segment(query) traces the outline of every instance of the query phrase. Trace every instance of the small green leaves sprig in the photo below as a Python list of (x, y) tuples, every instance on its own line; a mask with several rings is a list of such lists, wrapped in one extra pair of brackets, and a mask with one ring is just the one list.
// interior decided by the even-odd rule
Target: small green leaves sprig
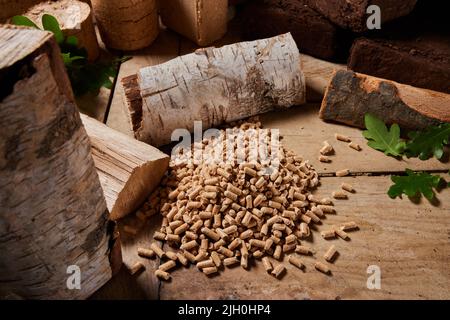
[[(434, 156), (438, 160), (443, 158), (445, 145), (449, 144), (450, 138), (450, 123), (443, 123), (436, 126), (431, 126), (423, 131), (419, 131), (409, 132), (408, 136), (409, 140), (403, 140), (401, 137), (400, 127), (396, 124), (392, 124), (389, 129), (383, 121), (375, 116), (370, 114), (365, 114), (365, 125), (367, 130), (363, 131), (363, 135), (368, 141), (368, 146), (385, 153), (386, 155), (398, 158), (405, 156), (409, 158), (413, 157), (417, 157), (422, 160), (426, 160)], [(435, 195), (433, 188), (437, 189), (443, 180), (440, 176), (422, 172), (416, 173), (410, 169), (406, 169), (406, 176), (392, 176), (391, 179), (394, 183), (389, 189), (388, 194), (391, 198), (401, 197), (402, 193), (410, 197), (418, 197), (422, 194), (430, 201), (434, 199)], [(450, 182), (446, 185), (450, 186)]]
[[(71, 82), (73, 90), (76, 96), (80, 96), (88, 93), (92, 93), (97, 95), (102, 87), (111, 89), (113, 85), (111, 78), (115, 77), (120, 63), (129, 59), (128, 57), (112, 59), (108, 61), (93, 63), (88, 62), (87, 57), (87, 51), (83, 48), (79, 48), (79, 40), (74, 36), (65, 37), (56, 18), (48, 14), (42, 15), (42, 25), (44, 30), (52, 32), (61, 50), (61, 54)], [(12, 23), (16, 25), (32, 27), (38, 29), (40, 29), (35, 23), (25, 16), (13, 16)]]

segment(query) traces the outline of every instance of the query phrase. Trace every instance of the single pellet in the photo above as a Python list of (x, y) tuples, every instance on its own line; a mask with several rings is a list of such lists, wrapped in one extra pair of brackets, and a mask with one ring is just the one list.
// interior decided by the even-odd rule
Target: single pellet
[(321, 221), (320, 218), (311, 211), (308, 211), (304, 214), (307, 216), (311, 218), (313, 222), (318, 223)]
[(179, 262), (184, 266), (187, 266), (189, 262), (186, 256), (181, 252), (177, 252), (176, 254)]
[(300, 231), (303, 237), (308, 237), (310, 234), (310, 230), (309, 226), (305, 223), (302, 222), (300, 225)]
[(237, 232), (238, 228), (236, 225), (233, 225), (228, 227), (224, 229), (223, 228), (223, 232), (229, 235), (233, 234), (233, 233)]
[(349, 192), (353, 193), (355, 191), (352, 185), (351, 185), (347, 183), (342, 183), (341, 186), (342, 189)]
[(328, 163), (332, 161), (331, 160), (328, 156), (320, 155), (318, 158), (319, 161), (324, 163)]
[(316, 207), (323, 211), (321, 212), (328, 213), (335, 213), (335, 210), (333, 206), (329, 205), (319, 205)]
[(198, 246), (198, 242), (196, 240), (192, 240), (190, 241), (185, 243), (180, 246), (180, 249), (187, 250), (191, 250), (197, 247)]
[(325, 274), (329, 274), (330, 272), (330, 268), (329, 270), (328, 266), (321, 262), (317, 261), (314, 265), (317, 270)]
[(272, 218), (268, 219), (266, 223), (267, 223), (268, 226), (272, 226), (274, 224), (282, 221), (281, 217), (279, 216), (273, 216)]
[(327, 142), (329, 141), (325, 141), (323, 142), (323, 146), (320, 150), (320, 153), (323, 155), (327, 155), (332, 153), (334, 150), (332, 146)]
[(269, 231), (269, 227), (266, 222), (261, 228), (260, 233), (265, 236), (267, 236)]
[[(196, 198), (202, 189), (202, 187), (201, 186), (197, 186), (196, 188), (192, 190), (192, 191), (189, 195), (189, 199), (192, 200)], [(192, 201), (191, 203), (193, 203)], [(189, 204), (188, 205), (189, 207)]]
[(232, 251), (229, 249), (225, 247), (221, 246), (217, 251), (217, 252), (222, 254), (228, 257), (232, 257), (234, 255), (233, 251)]
[(229, 249), (233, 251), (241, 245), (241, 241), (242, 241), (240, 238), (236, 238), (229, 244), (228, 249)]
[(301, 219), (304, 223), (309, 224), (311, 222), (311, 218), (308, 216), (304, 214), (302, 214), (301, 217)]
[(196, 267), (199, 269), (201, 269), (209, 267), (214, 267), (215, 265), (214, 261), (211, 259), (207, 260), (201, 261), (196, 264)]
[(140, 262), (136, 262), (129, 270), (130, 274), (133, 275), (140, 271), (140, 270), (145, 269), (145, 266)]
[(265, 241), (255, 239), (251, 239), (249, 242), (252, 247), (264, 248), (266, 243)]
[(189, 229), (190, 227), (187, 223), (183, 223), (183, 224), (174, 230), (174, 233), (175, 235), (179, 235), (183, 233)]
[(347, 222), (342, 224), (340, 228), (340, 229), (344, 231), (348, 231), (356, 229), (358, 229), (358, 224), (357, 226), (356, 222), (352, 221), (351, 222)]
[(313, 253), (311, 249), (311, 248), (308, 247), (303, 245), (297, 245), (295, 249), (295, 252), (303, 255), (309, 255)]
[(175, 252), (170, 251), (166, 251), (165, 254), (167, 258), (171, 260), (176, 261), (178, 258)]
[(329, 247), (329, 248), (324, 255), (325, 260), (329, 262), (332, 262), (334, 258), (337, 251), (334, 245), (333, 245)]
[(351, 142), (347, 145), (351, 148), (357, 151), (361, 151), (362, 149), (359, 144), (352, 142)]
[(264, 251), (266, 251), (270, 250), (270, 249), (272, 246), (274, 242), (273, 243), (273, 239), (270, 238), (265, 241), (264, 249), (263, 247)]
[(338, 199), (348, 199), (348, 198), (347, 194), (342, 191), (336, 191), (332, 192), (332, 194), (333, 198)]
[(291, 234), (285, 238), (286, 245), (287, 244), (296, 243), (297, 239), (297, 237), (293, 234)]
[(257, 251), (253, 252), (252, 256), (257, 259), (261, 258), (264, 254), (265, 253), (260, 250), (255, 250)]
[(238, 199), (238, 195), (228, 190), (227, 189), (224, 193), (225, 197), (226, 197), (234, 201), (236, 201)]
[(142, 248), (138, 248), (137, 251), (138, 255), (145, 258), (154, 258), (155, 256), (155, 252), (153, 250), (149, 249)]
[(314, 205), (311, 209), (311, 212), (315, 214), (317, 216), (322, 218), (323, 216), (324, 218), (324, 214), (323, 211), (319, 208), (315, 206)]
[(184, 251), (183, 254), (191, 263), (195, 263), (195, 261), (196, 257), (191, 253), (188, 251)]
[(342, 177), (346, 176), (350, 174), (350, 170), (348, 169), (345, 169), (341, 170), (335, 172), (337, 173), (335, 173), (337, 177)]
[(349, 138), (348, 136), (336, 133), (335, 134), (335, 138), (340, 141), (347, 142), (351, 142), (350, 136)]
[(259, 194), (253, 201), (253, 206), (256, 207), (260, 205), (265, 199), (265, 196), (261, 194)]
[(335, 232), (338, 236), (344, 240), (348, 240), (350, 238), (348, 234), (345, 231), (338, 228), (335, 228)]
[(226, 242), (229, 241), (229, 235), (222, 230), (223, 229), (217, 228), (215, 232), (221, 237), (221, 239), (225, 240)]
[(227, 186), (227, 190), (237, 195), (241, 195), (242, 194), (242, 190), (236, 187), (230, 183), (228, 183)]
[(221, 238), (219, 234), (218, 234), (212, 230), (206, 227), (203, 227), (201, 230), (202, 233), (206, 236), (210, 238), (214, 241), (218, 241)]
[(248, 211), (247, 211), (244, 217), (241, 222), (241, 224), (246, 225), (248, 226), (250, 222), (252, 217), (252, 213)]
[(211, 258), (214, 263), (216, 267), (220, 267), (222, 263), (222, 261), (219, 256), (219, 255), (216, 251), (212, 251), (211, 254)]
[(296, 246), (296, 243), (293, 243), (289, 244), (284, 244), (282, 248), (283, 252), (289, 252), (295, 250)]
[(322, 231), (321, 234), (324, 239), (328, 239), (335, 238), (336, 236), (335, 230), (325, 230), (327, 231)]
[(253, 236), (253, 231), (249, 229), (247, 229), (247, 230), (241, 233), (239, 237), (240, 237), (240, 239), (244, 240), (249, 238)]
[(248, 267), (248, 255), (242, 255), (241, 257), (240, 264), (242, 268), (247, 269)]
[(331, 199), (329, 198), (323, 198), (319, 200), (320, 205), (332, 205), (333, 203)]
[(245, 167), (244, 169), (244, 173), (247, 175), (254, 177), (258, 176), (257, 175), (257, 172), (254, 170), (248, 167)]
[(199, 215), (200, 219), (205, 220), (211, 219), (213, 216), (212, 212), (203, 211), (199, 213)]
[(300, 259), (297, 257), (290, 255), (288, 259), (288, 262), (295, 266), (296, 267), (300, 269), (302, 269), (304, 268), (304, 264), (302, 263), (301, 259)]
[(223, 261), (224, 266), (230, 267), (239, 263), (240, 261), (236, 258), (238, 257), (231, 257), (229, 258), (225, 258)]
[(270, 200), (268, 204), (269, 206), (270, 207), (274, 209), (280, 209), (284, 206), (280, 203), (275, 201)]
[(282, 216), (288, 218), (292, 220), (296, 220), (297, 216), (297, 215), (294, 211), (288, 210), (284, 210), (282, 214)]
[(219, 240), (213, 244), (213, 248), (214, 250), (218, 250), (220, 247), (225, 245), (227, 243), (222, 239)]
[(270, 273), (273, 269), (272, 263), (271, 262), (269, 258), (267, 257), (263, 257), (262, 260), (263, 265), (266, 271), (266, 272)]
[(195, 257), (195, 262), (199, 262), (207, 259), (208, 257), (208, 256), (207, 252), (206, 252), (202, 250), (201, 249)]
[(171, 242), (175, 242), (179, 243), (181, 240), (180, 236), (179, 235), (171, 234), (167, 234), (165, 240)]
[(206, 185), (212, 185), (214, 186), (218, 184), (219, 183), (219, 179), (216, 177), (212, 178), (210, 178), (205, 180), (204, 183)]
[(150, 247), (150, 249), (154, 251), (156, 255), (160, 258), (163, 258), (165, 255), (164, 251), (155, 243), (152, 243)]
[(209, 275), (213, 274), (218, 272), (218, 271), (217, 267), (206, 267), (208, 268), (203, 268), (202, 271), (204, 274)]
[(170, 260), (160, 265), (158, 269), (163, 271), (167, 271), (175, 267), (176, 266), (176, 262), (174, 260)]
[(275, 248), (275, 250), (273, 256), (274, 259), (279, 260), (281, 259), (282, 249), (281, 245), (277, 245)]
[(203, 225), (203, 221), (201, 220), (199, 220), (195, 222), (190, 228), (193, 232), (198, 232), (198, 231)]
[(161, 279), (168, 281), (170, 279), (170, 275), (169, 273), (158, 269), (154, 272), (155, 276)]
[(305, 201), (306, 200), (306, 196), (303, 194), (299, 192), (295, 192), (294, 195), (294, 199), (302, 201)]
[(248, 250), (247, 246), (245, 242), (243, 242), (242, 244), (241, 242), (240, 250), (241, 256), (247, 256), (248, 258)]
[(272, 271), (271, 273), (277, 278), (278, 278), (284, 273), (286, 269), (284, 265), (282, 264), (278, 264)]

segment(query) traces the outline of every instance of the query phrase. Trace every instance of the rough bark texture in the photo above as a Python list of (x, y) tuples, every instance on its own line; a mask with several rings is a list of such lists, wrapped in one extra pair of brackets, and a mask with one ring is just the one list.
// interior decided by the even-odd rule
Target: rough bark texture
[(227, 27), (228, 0), (163, 0), (159, 2), (161, 17), (164, 24), (171, 29), (183, 35), (196, 43), (200, 46), (206, 46), (211, 44), (225, 35)]
[(99, 47), (96, 35), (90, 6), (87, 4), (77, 0), (62, 0), (56, 2), (52, 1), (48, 1), (37, 4), (28, 10), (25, 15), (35, 22), (38, 26), (42, 27), (41, 19), (43, 14), (49, 14), (54, 16), (58, 21), (64, 34), (67, 36), (76, 36), (79, 41), (79, 47), (85, 48), (87, 51), (89, 60), (93, 61), (99, 57)]
[(159, 24), (157, 0), (91, 0), (95, 16), (103, 42), (110, 48), (120, 50), (137, 50), (149, 46), (156, 38), (159, 32)]
[(361, 32), (367, 30), (366, 22), (367, 18), (366, 10), (369, 5), (378, 5), (381, 10), (381, 17), (382, 23), (384, 23), (409, 14), (413, 10), (417, 0), (342, 0), (307, 0), (308, 5), (323, 15), (331, 21), (342, 28), (351, 30), (357, 32)]
[(158, 146), (169, 143), (174, 129), (183, 128), (193, 131), (194, 121), (202, 121), (204, 129), (269, 111), (275, 108), (284, 108), (305, 103), (305, 80), (300, 65), (300, 57), (295, 43), (290, 33), (272, 38), (250, 42), (243, 42), (218, 48), (207, 48), (188, 55), (182, 56), (160, 65), (144, 68), (139, 71), (137, 77), (124, 78), (123, 83), (130, 112), (130, 116), (136, 138), (142, 141)]
[(364, 114), (370, 113), (380, 117), (387, 124), (398, 123), (402, 128), (414, 130), (422, 129), (440, 122), (450, 122), (450, 95), (434, 91), (412, 87), (391, 81), (343, 70), (336, 72), (325, 94), (320, 111), (320, 117), (325, 120), (341, 122), (353, 126), (364, 128)]
[(91, 142), (94, 161), (101, 182), (111, 219), (115, 220), (123, 217), (137, 209), (154, 189), (159, 184), (160, 180), (168, 168), (169, 161), (169, 157), (155, 148), (144, 143), (131, 138), (106, 126), (102, 123), (85, 115), (81, 115), (82, 121)]
[[(73, 299), (86, 298), (111, 278), (111, 268), (108, 254), (112, 245), (109, 228), (107, 207), (91, 154), (89, 140), (81, 122), (56, 41), (50, 33), (37, 30), (2, 25), (0, 29), (0, 82), (2, 86), (0, 95), (0, 293), (5, 294), (12, 293), (25, 298), (42, 299)], [(67, 268), (72, 265), (79, 266), (81, 273), (81, 290), (69, 290), (65, 284), (68, 279)]]

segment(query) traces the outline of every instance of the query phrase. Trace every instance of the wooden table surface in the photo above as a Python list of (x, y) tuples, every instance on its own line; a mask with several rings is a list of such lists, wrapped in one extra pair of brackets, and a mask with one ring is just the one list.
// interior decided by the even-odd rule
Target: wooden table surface
[[(361, 230), (351, 233), (351, 241), (336, 240), (326, 241), (316, 235), (310, 241), (317, 252), (324, 252), (331, 242), (336, 245), (339, 255), (332, 267), (332, 276), (326, 276), (313, 269), (313, 257), (304, 257), (306, 268), (303, 272), (285, 263), (289, 271), (280, 281), (266, 274), (260, 262), (252, 263), (250, 270), (246, 271), (239, 267), (226, 270), (211, 278), (201, 273), (194, 267), (180, 268), (173, 272), (171, 281), (160, 283), (152, 274), (160, 261), (143, 259), (136, 255), (137, 246), (150, 246), (152, 233), (161, 223), (160, 217), (154, 217), (143, 226), (136, 237), (123, 236), (121, 240), (124, 265), (120, 273), (94, 295), (93, 299), (319, 299), (450, 299), (450, 188), (443, 189), (437, 195), (438, 201), (431, 203), (424, 199), (415, 204), (406, 198), (392, 200), (385, 194), (391, 184), (390, 175), (401, 172), (406, 168), (435, 172), (448, 179), (449, 163), (435, 160), (421, 161), (417, 159), (396, 160), (368, 147), (359, 129), (322, 122), (318, 117), (319, 102), (313, 102), (281, 112), (274, 112), (261, 116), (264, 127), (280, 129), (284, 145), (311, 162), (321, 175), (321, 184), (317, 191), (317, 195), (328, 196), (344, 182), (350, 182), (357, 191), (346, 200), (335, 200), (337, 214), (328, 216), (316, 229), (323, 230), (334, 224), (352, 220), (359, 224)], [(137, 72), (139, 68), (164, 62), (180, 55), (189, 53), (197, 48), (193, 43), (170, 31), (163, 30), (157, 40), (150, 48), (131, 54), (132, 59), (122, 64), (113, 92), (104, 89), (98, 98), (85, 98), (80, 101), (80, 108), (115, 129), (131, 136), (123, 102), (123, 91), (119, 81), (124, 77)], [(304, 55), (303, 60), (305, 73), (308, 81), (308, 96), (310, 101), (316, 101), (330, 76), (330, 65)], [(367, 288), (367, 267), (377, 265), (381, 271), (381, 290), (371, 290)], [(323, 140), (327, 140), (334, 146), (336, 153), (329, 165), (316, 160)], [(344, 144), (333, 139), (336, 132), (348, 135), (364, 149), (360, 152), (355, 151)], [(140, 260), (146, 265), (146, 271), (132, 277), (125, 268)], [(217, 46), (238, 41), (237, 31), (231, 31)], [(342, 178), (332, 176), (333, 172), (345, 168), (351, 169), (351, 176)], [(126, 223), (139, 224), (130, 217), (118, 225)]]

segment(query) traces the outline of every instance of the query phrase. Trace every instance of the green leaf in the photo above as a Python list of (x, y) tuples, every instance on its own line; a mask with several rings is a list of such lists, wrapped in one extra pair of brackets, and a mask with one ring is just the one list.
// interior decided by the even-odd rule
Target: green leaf
[(18, 16), (14, 16), (12, 19), (12, 23), (15, 25), (32, 27), (38, 29), (40, 28), (32, 21), (27, 17), (19, 15)]
[(416, 197), (422, 194), (430, 201), (435, 197), (435, 192), (434, 194), (433, 188), (437, 188), (441, 180), (441, 176), (434, 175), (424, 172), (415, 173), (415, 172), (409, 169), (406, 169), (406, 176), (392, 176), (391, 179), (394, 183), (388, 191), (388, 195), (392, 198), (401, 197), (402, 194), (405, 194), (409, 197)]
[(408, 136), (411, 140), (406, 145), (406, 153), (407, 157), (418, 157), (422, 160), (426, 160), (434, 156), (436, 159), (441, 159), (444, 154), (444, 145), (449, 144), (450, 130), (450, 124), (448, 123), (428, 127), (425, 131), (421, 132), (418, 131), (414, 132), (410, 132)]
[(77, 47), (79, 42), (78, 43), (78, 38), (74, 36), (68, 36), (65, 41), (67, 45), (75, 47)]
[(72, 66), (73, 62), (81, 60), (85, 60), (85, 58), (81, 56), (71, 56), (71, 53), (63, 53), (61, 54), (66, 68)]
[(365, 114), (365, 125), (367, 130), (362, 133), (364, 137), (369, 140), (367, 145), (377, 150), (383, 151), (386, 155), (390, 155), (396, 157), (401, 156), (405, 146), (405, 142), (400, 138), (400, 128), (397, 124), (393, 124), (389, 130), (382, 120), (371, 114)]
[(61, 30), (58, 22), (56, 18), (48, 14), (44, 14), (42, 17), (42, 24), (44, 28), (44, 30), (51, 31), (54, 35), (58, 44), (62, 44), (63, 43), (65, 38)]

